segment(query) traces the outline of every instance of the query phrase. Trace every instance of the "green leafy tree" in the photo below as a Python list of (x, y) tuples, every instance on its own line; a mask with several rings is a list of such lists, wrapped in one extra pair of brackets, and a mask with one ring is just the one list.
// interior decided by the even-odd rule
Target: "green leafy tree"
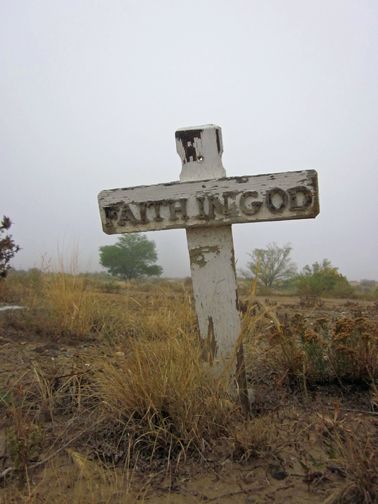
[(115, 245), (100, 247), (100, 262), (108, 271), (112, 275), (126, 280), (144, 277), (145, 276), (160, 276), (162, 272), (162, 268), (156, 264), (157, 259), (157, 255), (154, 242), (147, 239), (146, 236), (139, 234), (130, 234), (121, 236)]
[[(0, 223), (0, 279), (5, 278), (10, 268), (9, 262), (20, 249), (20, 247), (13, 242), (12, 236), (7, 233), (12, 224), (11, 219), (10, 221), (9, 217), (4, 216)], [(5, 233), (5, 236), (2, 235)]]
[(297, 278), (297, 284), (298, 290), (301, 295), (309, 295), (313, 296), (330, 295), (345, 297), (349, 296), (353, 293), (353, 289), (344, 275), (338, 272), (338, 268), (333, 266), (331, 262), (327, 259), (325, 259), (321, 262), (315, 262), (312, 266), (306, 265), (303, 269), (301, 273)]
[(275, 243), (271, 243), (264, 249), (256, 249), (250, 254), (251, 260), (247, 265), (248, 269), (247, 276), (251, 273), (257, 278), (259, 283), (269, 288), (278, 283), (286, 281), (293, 277), (295, 274), (297, 269), (295, 263), (291, 260), (290, 255), (293, 248), (288, 244), (280, 247)]

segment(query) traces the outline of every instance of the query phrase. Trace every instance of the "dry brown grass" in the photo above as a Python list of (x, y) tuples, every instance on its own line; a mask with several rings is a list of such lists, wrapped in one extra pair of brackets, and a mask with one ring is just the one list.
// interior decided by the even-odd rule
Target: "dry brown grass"
[(52, 340), (58, 341), (67, 338), (75, 339), (79, 342), (91, 339), (96, 339), (101, 342), (117, 343), (131, 337), (139, 338), (147, 335), (151, 340), (174, 335), (178, 333), (194, 333), (196, 329), (195, 319), (190, 292), (181, 284), (172, 286), (168, 283), (158, 283), (114, 282), (119, 288), (109, 293), (107, 287), (108, 281), (92, 279), (85, 276), (62, 272), (54, 273), (43, 273), (37, 270), (30, 273), (11, 276), (5, 283), (0, 283), (5, 300), (21, 303), (28, 308), (11, 318), (16, 330), (25, 332), (30, 328), (33, 333), (46, 335)]
[(377, 502), (378, 496), (378, 470), (377, 431), (368, 426), (360, 419), (352, 423), (347, 423), (346, 418), (342, 418), (337, 409), (332, 417), (322, 417), (323, 434), (331, 461), (346, 475), (346, 482), (344, 486), (327, 499), (327, 504), (346, 504), (350, 503), (363, 504), (373, 504)]
[[(2, 481), (5, 488), (0, 497), (8, 502), (64, 502), (64, 485), (70, 485), (70, 502), (117, 502), (119, 495), (143, 498), (145, 485), (138, 480), (137, 472), (174, 473), (187, 461), (207, 465), (209, 453), (218, 463), (227, 458), (247, 465), (257, 458), (265, 460), (284, 446), (280, 432), (281, 419), (269, 413), (247, 420), (230, 393), (228, 380), (218, 376), (202, 363), (190, 289), (185, 284), (120, 282), (116, 287), (73, 274), (34, 274), (20, 297), (29, 309), (2, 319), (3, 337), (10, 332), (26, 342), (37, 340), (42, 348), (54, 340), (58, 349), (52, 358), (34, 354), (0, 383), (2, 424), (1, 429), (7, 433), (6, 450), (1, 462), (0, 472), (13, 467)], [(363, 380), (372, 383), (371, 405), (376, 403), (377, 333), (374, 323), (352, 317), (336, 326), (334, 322), (300, 316), (279, 317), (272, 306), (257, 300), (252, 289), (244, 316), (240, 338), (245, 344), (248, 376), (252, 383), (264, 382), (282, 394), (295, 379), (306, 391), (308, 386), (322, 380)], [(342, 424), (325, 424), (329, 453), (345, 471), (349, 492), (370, 504), (375, 492), (375, 440), (358, 430), (349, 435)], [(70, 354), (64, 358), (59, 353), (59, 344), (70, 345)], [(273, 409), (278, 406), (268, 396), (263, 399)], [(295, 390), (300, 400), (301, 389)]]
[(206, 444), (220, 436), (225, 434), (233, 416), (237, 414), (238, 408), (232, 401), (228, 393), (228, 381), (222, 378), (216, 378), (201, 362), (200, 350), (196, 341), (184, 334), (151, 340), (147, 338), (130, 341), (125, 353), (118, 356), (116, 363), (108, 360), (93, 364), (97, 370), (93, 378), (95, 394), (100, 398), (110, 422), (118, 421), (123, 423), (125, 432), (132, 433), (135, 447), (140, 447), (137, 451), (152, 458), (157, 454), (169, 462), (172, 457), (179, 459), (186, 456), (188, 451), (200, 453)]
[(265, 368), (278, 371), (292, 381), (296, 381), (307, 394), (307, 387), (319, 383), (338, 382), (341, 387), (346, 383), (364, 384), (374, 387), (378, 377), (378, 320), (357, 315), (350, 317), (341, 316), (336, 318), (312, 317), (307, 318), (298, 312), (280, 319), (271, 307), (252, 296), (249, 300), (248, 308), (244, 316), (243, 327), (244, 339), (249, 361), (249, 373), (253, 375), (257, 371), (252, 362), (265, 360)]

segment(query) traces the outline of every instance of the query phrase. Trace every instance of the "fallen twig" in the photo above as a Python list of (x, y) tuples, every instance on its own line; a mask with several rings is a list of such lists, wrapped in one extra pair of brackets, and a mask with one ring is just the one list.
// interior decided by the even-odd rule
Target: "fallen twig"
[(9, 467), (7, 468), (0, 473), (0, 480), (6, 479), (4, 478), (11, 472), (15, 470), (15, 468), (13, 467)]

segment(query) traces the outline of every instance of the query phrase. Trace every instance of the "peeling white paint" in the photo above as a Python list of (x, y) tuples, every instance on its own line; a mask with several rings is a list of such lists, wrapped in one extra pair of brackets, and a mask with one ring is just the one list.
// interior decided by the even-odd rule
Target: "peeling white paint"
[[(209, 324), (212, 323), (215, 341), (215, 353), (212, 357), (216, 363), (230, 358), (240, 332), (240, 316), (237, 304), (237, 286), (234, 261), (234, 252), (231, 225), (225, 225), (218, 227), (210, 228), (186, 229), (189, 252), (191, 260), (191, 272), (196, 310), (201, 338), (205, 343), (209, 335)], [(183, 186), (185, 182), (208, 179), (212, 177), (219, 178), (225, 175), (221, 157), (223, 151), (220, 127), (208, 126), (203, 129), (201, 147), (206, 150), (207, 155), (200, 164), (202, 170), (198, 170), (196, 162), (184, 162), (182, 151), (177, 144), (177, 150), (182, 160), (183, 165), (180, 180)], [(217, 148), (217, 130), (221, 145), (220, 153)], [(205, 251), (202, 258), (198, 262), (198, 250)], [(217, 180), (209, 182), (219, 188)], [(202, 184), (195, 184), (198, 188)]]

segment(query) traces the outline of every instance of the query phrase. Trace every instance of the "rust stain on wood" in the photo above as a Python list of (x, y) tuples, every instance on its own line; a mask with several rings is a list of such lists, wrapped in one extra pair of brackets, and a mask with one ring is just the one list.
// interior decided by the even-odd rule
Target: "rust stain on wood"
[(221, 252), (218, 246), (203, 246), (201, 247), (197, 247), (189, 250), (190, 260), (192, 264), (197, 264), (200, 268), (205, 266), (207, 264), (206, 255), (207, 254), (212, 253), (217, 255)]

